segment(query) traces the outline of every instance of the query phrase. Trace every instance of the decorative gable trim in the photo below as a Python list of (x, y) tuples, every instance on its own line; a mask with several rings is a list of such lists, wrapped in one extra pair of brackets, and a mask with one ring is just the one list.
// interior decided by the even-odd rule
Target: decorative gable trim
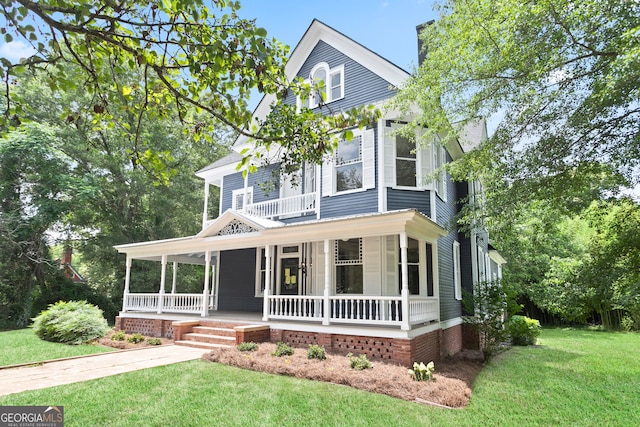
[(258, 230), (236, 219), (234, 219), (225, 226), (219, 231), (214, 235), (219, 236), (240, 234), (259, 231)]

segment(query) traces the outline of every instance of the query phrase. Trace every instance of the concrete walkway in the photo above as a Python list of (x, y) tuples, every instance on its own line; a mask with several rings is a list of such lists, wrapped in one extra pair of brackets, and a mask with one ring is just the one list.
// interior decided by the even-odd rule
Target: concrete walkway
[(20, 367), (0, 370), (0, 396), (32, 390), (45, 388), (104, 377), (142, 369), (198, 359), (209, 350), (173, 345), (169, 345), (126, 351), (119, 351), (50, 362), (37, 366)]

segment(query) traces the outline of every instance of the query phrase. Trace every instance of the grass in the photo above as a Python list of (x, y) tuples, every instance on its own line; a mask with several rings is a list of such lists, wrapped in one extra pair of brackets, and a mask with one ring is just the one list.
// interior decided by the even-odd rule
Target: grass
[(23, 363), (35, 363), (47, 360), (89, 354), (111, 351), (114, 349), (101, 346), (89, 344), (81, 345), (69, 345), (45, 341), (38, 338), (34, 332), (30, 329), (19, 329), (10, 331), (0, 332), (0, 366), (4, 366)]
[(584, 330), (544, 329), (538, 347), (516, 347), (496, 357), (478, 377), (470, 405), (462, 410), (445, 410), (352, 389), (343, 386), (248, 371), (203, 361), (195, 361), (138, 371), (87, 382), (0, 397), (0, 405), (65, 405), (65, 426), (154, 426), (177, 425), (185, 426), (228, 425), (258, 426), (265, 425), (299, 426), (438, 425), (474, 426), (481, 425), (504, 426), (520, 425), (527, 426), (574, 426), (640, 425), (640, 357), (640, 334), (596, 332)]

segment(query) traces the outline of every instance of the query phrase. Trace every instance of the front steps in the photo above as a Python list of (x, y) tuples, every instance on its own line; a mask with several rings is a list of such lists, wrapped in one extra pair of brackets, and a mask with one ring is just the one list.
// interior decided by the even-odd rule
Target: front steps
[(174, 330), (179, 328), (180, 332), (176, 331), (176, 335), (174, 343), (177, 345), (189, 346), (204, 349), (213, 349), (222, 347), (227, 348), (235, 346), (238, 343), (258, 338), (268, 338), (269, 327), (264, 325), (243, 325), (231, 323), (199, 321), (181, 321), (173, 323)]

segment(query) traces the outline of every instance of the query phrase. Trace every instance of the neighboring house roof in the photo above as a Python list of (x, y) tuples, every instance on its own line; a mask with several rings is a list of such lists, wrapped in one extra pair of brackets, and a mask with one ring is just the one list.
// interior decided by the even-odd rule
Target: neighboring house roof
[(72, 264), (67, 264), (63, 266), (64, 270), (64, 275), (69, 278), (74, 282), (78, 283), (82, 283), (87, 281), (78, 271)]

